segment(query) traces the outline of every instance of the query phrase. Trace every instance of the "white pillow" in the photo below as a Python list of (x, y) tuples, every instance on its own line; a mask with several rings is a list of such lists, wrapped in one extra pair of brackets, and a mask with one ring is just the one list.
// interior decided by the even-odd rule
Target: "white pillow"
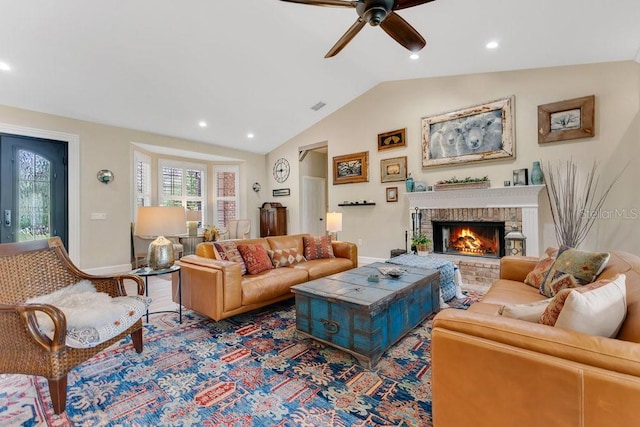
[(505, 305), (501, 308), (500, 313), (503, 317), (507, 317), (532, 322), (537, 322), (540, 317), (550, 303), (551, 298), (527, 304)]
[[(62, 310), (65, 315), (68, 329), (75, 329), (91, 327), (96, 327), (114, 322), (120, 317), (121, 313), (117, 306), (112, 306), (113, 300), (108, 294), (96, 291), (93, 283), (87, 280), (83, 280), (77, 283), (58, 290), (52, 293), (32, 298), (25, 302), (30, 303), (50, 304)], [(54, 326), (50, 317), (44, 313), (38, 312), (36, 316), (41, 329), (46, 332), (53, 331)]]
[(588, 292), (582, 293), (572, 290), (567, 298), (555, 324), (556, 327), (573, 330), (591, 335), (610, 337), (616, 336), (626, 316), (627, 309), (626, 302), (626, 295), (625, 274), (619, 274), (615, 279), (606, 285), (592, 290)]
[[(150, 302), (148, 298), (141, 296), (124, 296), (112, 298), (107, 293), (97, 292), (92, 282), (85, 280), (79, 282), (49, 294), (32, 298), (25, 302), (30, 303), (50, 304), (62, 310), (67, 321), (66, 345), (75, 348), (86, 348), (95, 346), (123, 332), (136, 322), (146, 311)], [(52, 339), (54, 326), (50, 317), (42, 312), (37, 312), (36, 316), (40, 329)]]

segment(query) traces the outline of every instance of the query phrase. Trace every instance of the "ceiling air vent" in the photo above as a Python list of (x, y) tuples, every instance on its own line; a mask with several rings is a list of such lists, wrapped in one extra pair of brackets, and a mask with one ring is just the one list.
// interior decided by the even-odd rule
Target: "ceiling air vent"
[(326, 106), (326, 103), (320, 101), (311, 107), (312, 110), (317, 111)]

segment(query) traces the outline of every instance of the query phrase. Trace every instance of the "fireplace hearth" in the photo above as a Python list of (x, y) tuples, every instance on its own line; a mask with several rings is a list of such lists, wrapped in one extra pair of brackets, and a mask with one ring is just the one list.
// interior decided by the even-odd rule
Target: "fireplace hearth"
[(505, 222), (469, 221), (432, 221), (433, 235), (433, 249), (435, 253), (454, 255), (461, 255), (483, 257), (500, 258), (505, 255), (504, 239), (505, 231)]

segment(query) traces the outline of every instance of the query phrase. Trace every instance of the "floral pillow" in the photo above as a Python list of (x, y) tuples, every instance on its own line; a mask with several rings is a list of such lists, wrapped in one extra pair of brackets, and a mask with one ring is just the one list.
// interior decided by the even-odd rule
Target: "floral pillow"
[(275, 268), (282, 267), (295, 264), (306, 261), (306, 259), (303, 255), (298, 252), (297, 248), (289, 248), (285, 249), (267, 250), (267, 251), (272, 263)]
[(335, 258), (333, 251), (331, 243), (331, 237), (329, 236), (312, 237), (308, 236), (303, 236), (304, 257), (308, 260), (331, 258)]
[(540, 288), (540, 293), (548, 297), (554, 297), (560, 290), (568, 288), (576, 288), (585, 284), (593, 282), (605, 267), (610, 257), (610, 253), (598, 253), (578, 250), (573, 248), (563, 247), (560, 250), (556, 259), (547, 274)]
[(548, 247), (545, 251), (545, 253), (531, 272), (528, 273), (523, 283), (534, 287), (540, 289), (549, 271), (553, 265), (558, 255), (558, 248)]
[(214, 245), (220, 256), (222, 260), (226, 261), (230, 261), (240, 263), (241, 269), (241, 274), (244, 275), (247, 273), (247, 267), (240, 252), (239, 251), (235, 241), (229, 240), (223, 240), (225, 241), (215, 242)]
[(238, 249), (246, 265), (248, 273), (252, 275), (269, 270), (274, 268), (265, 248), (265, 247), (260, 244), (248, 244), (246, 245), (237, 245)]

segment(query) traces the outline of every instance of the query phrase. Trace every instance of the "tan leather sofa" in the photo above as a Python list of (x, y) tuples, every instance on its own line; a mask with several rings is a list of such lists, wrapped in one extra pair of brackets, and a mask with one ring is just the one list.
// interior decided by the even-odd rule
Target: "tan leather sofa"
[(528, 272), (535, 266), (537, 259), (526, 257), (504, 257), (501, 261), (500, 279), (493, 284), (481, 303), (475, 303), (467, 311), (451, 309), (441, 311), (433, 320), (432, 343), (432, 372), (433, 422), (436, 427), (485, 426), (573, 426), (580, 427), (640, 425), (640, 257), (622, 252), (612, 252), (610, 260), (599, 278), (612, 278), (620, 272), (626, 275), (628, 309), (626, 318), (616, 338), (596, 337), (554, 327), (498, 316), (496, 311), (501, 305), (532, 302), (544, 299), (537, 289), (522, 283)]
[[(335, 258), (311, 260), (285, 267), (276, 268), (253, 275), (241, 275), (240, 263), (218, 260), (213, 244), (209, 242), (199, 244), (196, 249), (196, 255), (189, 255), (181, 258), (177, 263), (182, 269), (181, 277), (182, 283), (182, 305), (218, 321), (222, 319), (294, 297), (289, 288), (294, 285), (357, 267), (358, 261), (357, 246), (351, 242), (333, 241), (332, 246)], [(242, 240), (241, 244), (260, 244), (270, 250), (296, 248), (300, 254), (304, 254), (303, 245), (303, 236), (311, 236), (307, 234), (291, 235)], [(173, 287), (173, 300), (178, 303), (178, 294), (175, 281)]]

